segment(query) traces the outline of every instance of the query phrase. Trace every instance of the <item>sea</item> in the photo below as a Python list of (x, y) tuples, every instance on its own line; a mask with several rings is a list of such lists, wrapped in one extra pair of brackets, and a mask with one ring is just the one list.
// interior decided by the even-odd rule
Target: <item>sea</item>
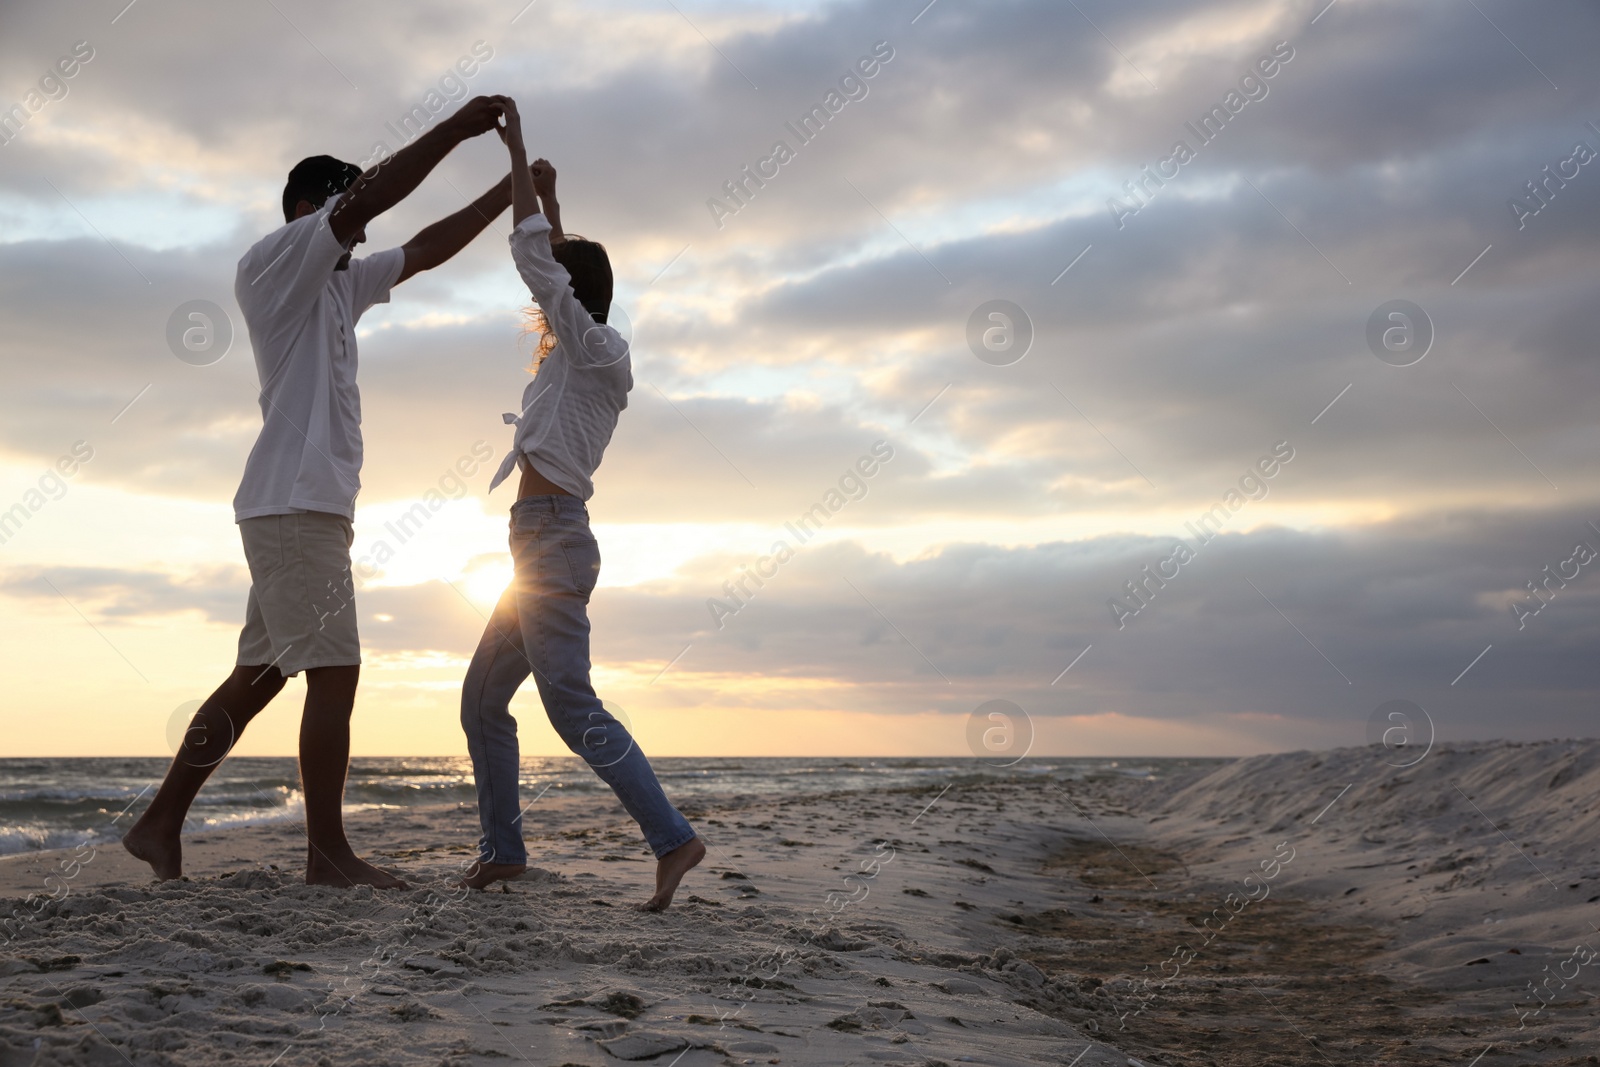
[[(731, 795), (810, 794), (930, 786), (991, 778), (1042, 778), (1070, 782), (1105, 777), (1160, 779), (1228, 762), (1211, 759), (1028, 758), (1008, 767), (972, 758), (768, 758), (654, 758), (651, 762), (669, 794), (677, 799)], [(164, 758), (0, 758), (0, 856), (29, 851), (105, 844), (118, 840), (152, 797), (170, 761)], [(218, 767), (192, 807), (186, 833), (202, 833), (250, 824), (299, 821), (304, 815), (296, 760), (292, 758), (234, 757)], [(472, 803), (475, 798), (470, 762), (464, 757), (354, 758), (347, 777), (346, 812)], [(538, 757), (522, 761), (521, 782), (526, 794), (579, 795), (603, 792), (608, 788), (577, 757)]]

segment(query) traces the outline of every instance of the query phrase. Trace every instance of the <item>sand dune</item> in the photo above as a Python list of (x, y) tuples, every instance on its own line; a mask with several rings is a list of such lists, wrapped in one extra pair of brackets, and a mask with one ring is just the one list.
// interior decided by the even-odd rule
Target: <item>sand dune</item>
[(413, 880), (411, 893), (340, 892), (297, 884), (300, 832), (284, 824), (188, 840), (189, 881), (152, 885), (131, 858), (102, 851), (64, 879), (65, 852), (0, 860), (0, 888), (13, 915), (0, 967), (0, 1064), (610, 1064), (843, 1063), (1140, 1064), (1463, 1063), (1594, 1063), (1600, 955), (1574, 955), (1574, 945), (1600, 946), (1599, 742), (1439, 746), (1410, 769), (1380, 747), (1247, 758), (1191, 781), (954, 781), (927, 789), (775, 799), (717, 798), (695, 812), (713, 850), (665, 916), (628, 908), (648, 894), (649, 858), (620, 810), (585, 799), (538, 804), (527, 819), (537, 870), (502, 892), (462, 894), (448, 888), (474, 837), (472, 812), (455, 806), (354, 820), (356, 846)]

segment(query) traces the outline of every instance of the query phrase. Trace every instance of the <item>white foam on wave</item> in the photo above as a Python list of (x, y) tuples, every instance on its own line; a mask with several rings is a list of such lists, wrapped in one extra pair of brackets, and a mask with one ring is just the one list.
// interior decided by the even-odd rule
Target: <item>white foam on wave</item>
[[(221, 814), (196, 817), (192, 813), (185, 825), (185, 833), (200, 833), (232, 828), (300, 820), (304, 820), (304, 800), (302, 792), (295, 789), (285, 789), (280, 791), (284, 797), (283, 806), (265, 809), (249, 809)], [(344, 810), (348, 812), (351, 808), (345, 805)]]
[(0, 825), (0, 856), (35, 851), (75, 848), (81, 844), (101, 847), (117, 838), (100, 833), (73, 829), (53, 828), (38, 824)]
[[(29, 852), (74, 848), (84, 843), (100, 849), (118, 841), (132, 820), (124, 818), (120, 823), (86, 829), (54, 827), (39, 823), (21, 823), (0, 825), (0, 856)], [(280, 806), (231, 812), (213, 815), (191, 814), (184, 827), (184, 835), (199, 834), (241, 827), (304, 820), (304, 799), (299, 790), (284, 790), (284, 803)], [(380, 805), (344, 805), (345, 813), (367, 810)]]

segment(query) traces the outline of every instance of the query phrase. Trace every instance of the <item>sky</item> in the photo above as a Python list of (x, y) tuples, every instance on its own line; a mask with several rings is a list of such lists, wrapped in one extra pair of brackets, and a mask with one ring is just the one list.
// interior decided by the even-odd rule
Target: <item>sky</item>
[[(255, 365), (231, 287), (239, 256), (277, 225), (283, 177), (300, 157), (324, 152), (362, 163), (406, 143), (401, 119), (434, 125), (468, 92), (515, 96), (532, 151), (556, 164), (566, 228), (608, 245), (636, 383), (588, 502), (605, 561), (591, 608), (595, 688), (657, 755), (1228, 755), (1366, 743), (1389, 701), (1411, 701), (1420, 740), (1591, 736), (1600, 682), (1600, 429), (1595, 426), (1600, 122), (1593, 5), (1492, 0), (895, 0), (809, 4), (636, 0), (348, 4), (66, 0), (0, 12), (0, 416), (0, 755), (166, 755), (177, 722), (230, 671), (249, 584), (230, 502), (260, 422)], [(462, 672), (510, 569), (505, 525), (515, 486), (488, 491), (533, 354), (518, 325), (529, 298), (509, 261), (506, 214), (455, 260), (401, 286), (359, 326), (366, 459), (356, 527), (357, 590), (365, 663), (354, 728), (356, 755), (464, 754), (457, 713)], [(507, 157), (493, 135), (460, 145), (408, 200), (369, 226), (366, 252), (394, 246), (499, 180)], [(240, 741), (240, 754), (292, 754), (303, 686), (297, 679)], [(530, 684), (516, 699), (526, 755), (561, 753)], [(210, 306), (213, 333), (180, 343), (190, 309)]]

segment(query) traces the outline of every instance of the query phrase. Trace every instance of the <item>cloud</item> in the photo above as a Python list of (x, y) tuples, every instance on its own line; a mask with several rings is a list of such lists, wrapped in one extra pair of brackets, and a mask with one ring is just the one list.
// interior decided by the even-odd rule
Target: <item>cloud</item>
[(92, 613), (101, 620), (128, 623), (188, 612), (198, 612), (208, 621), (242, 626), (249, 578), (243, 567), (208, 567), (179, 575), (160, 571), (106, 567), (65, 566), (13, 568), (0, 572), (0, 595), (22, 600), (66, 601), (76, 609)]
[[(1308, 737), (1346, 720), (1354, 743), (1370, 710), (1389, 699), (1412, 699), (1430, 710), (1445, 737), (1538, 736), (1572, 731), (1599, 680), (1587, 651), (1600, 637), (1600, 588), (1592, 564), (1571, 563), (1578, 541), (1600, 552), (1599, 515), (1563, 510), (1511, 517), (1471, 511), (1315, 534), (1272, 528), (1217, 537), (1165, 583), (1145, 582), (1146, 605), (1134, 615), (1126, 584), (1170, 554), (1173, 538), (1114, 536), (1011, 548), (962, 543), (901, 563), (849, 541), (803, 547), (771, 578), (733, 598), (723, 587), (751, 558), (701, 556), (669, 579), (598, 591), (592, 606), (595, 666), (648, 682), (677, 657), (653, 687), (663, 700), (715, 698), (760, 707), (778, 690), (825, 692), (833, 707), (882, 713), (965, 712), (990, 698), (1012, 699), (1034, 715), (1218, 720), (1267, 716)], [(13, 598), (66, 598), (103, 625), (142, 625), (165, 614), (199, 610), (213, 623), (238, 625), (246, 580), (238, 569), (182, 575), (94, 568), (7, 572), (0, 593)], [(447, 584), (436, 581), (413, 586), (364, 588), (356, 596), (364, 642), (370, 652), (470, 656), (485, 625), (486, 604), (475, 607)], [(739, 609), (716, 619), (707, 598)], [(763, 686), (743, 688), (736, 679), (761, 679)]]
[[(1549, 3), (1535, 21), (1497, 5), (1346, 0), (1321, 14), (1286, 0), (953, 4), (844, 3), (795, 7), (542, 3), (515, 21), (495, 4), (392, 8), (381, 22), (296, 4), (245, 12), (136, 6), (114, 25), (85, 4), (16, 12), (0, 47), (6, 69), (31, 72), (86, 36), (97, 56), (0, 154), (0, 450), (33, 466), (83, 438), (97, 449), (89, 481), (134, 496), (229, 501), (259, 423), (254, 365), (230, 292), (235, 261), (275, 221), (281, 175), (310, 151), (360, 158), (479, 39), (494, 50), (471, 88), (536, 99), (538, 149), (561, 167), (566, 223), (608, 245), (634, 338), (636, 388), (597, 479), (596, 513), (609, 522), (782, 525), (880, 438), (896, 456), (849, 518), (858, 545), (813, 546), (721, 634), (703, 636), (705, 601), (741, 561), (703, 559), (658, 584), (603, 591), (596, 610), (612, 655), (658, 664), (697, 642), (668, 676), (842, 677), (896, 709), (971, 697), (991, 681), (1052, 677), (1088, 643), (1096, 648), (1057, 686), (1022, 685), (1059, 712), (1063, 685), (1083, 707), (1153, 714), (1334, 714), (1352, 690), (1296, 635), (1241, 578), (1248, 576), (1361, 686), (1398, 691), (1497, 646), (1446, 699), (1461, 702), (1463, 729), (1490, 728), (1489, 690), (1534, 708), (1526, 722), (1561, 730), (1589, 678), (1562, 658), (1580, 647), (1553, 632), (1515, 661), (1483, 602), (1527, 580), (1507, 553), (1597, 506), (1592, 232), (1600, 217), (1600, 168), (1542, 186), (1548, 204), (1521, 226), (1508, 204), (1583, 140), (1600, 149), (1600, 84), (1582, 44), (1600, 28), (1590, 5)], [(408, 283), (362, 323), (366, 503), (414, 499), (480, 439), (499, 455), (525, 378), (516, 314), (526, 298), (506, 259), (503, 218), (453, 264)], [(1271, 494), (1131, 628), (1102, 643), (1104, 600), (1176, 530), (1280, 440), (1298, 451)], [(895, 58), (720, 229), (705, 206), (881, 39)], [(408, 202), (373, 226), (371, 249), (398, 243), (499, 176), (504, 150), (487, 137), (457, 150)], [(190, 610), (229, 617), (193, 576), (113, 580), (115, 557), (60, 588), (122, 620)], [(473, 623), (440, 587), (382, 590), (396, 621), (366, 632), (385, 649), (461, 648)], [(190, 299), (213, 299), (235, 317), (234, 351), (211, 368), (180, 364), (165, 347), (167, 316)], [(1415, 367), (1388, 367), (1366, 348), (1368, 316), (1395, 297), (1420, 303), (1436, 331), (1432, 351)], [(969, 315), (995, 297), (1022, 305), (1035, 333), (1028, 357), (1008, 368), (979, 363), (965, 342)], [(1282, 40), (1294, 57), (1205, 145), (1187, 129)], [(1182, 137), (1197, 156), (1159, 186), (1142, 176)], [(921, 650), (919, 654), (842, 582), (847, 575)], [(1481, 572), (1430, 558), (1432, 538)], [(924, 554), (886, 554), (913, 539)]]
[[(804, 549), (717, 631), (705, 604), (745, 560), (722, 560), (672, 584), (600, 592), (595, 605), (596, 659), (666, 663), (688, 642), (691, 647), (667, 677), (693, 686), (696, 675), (837, 680), (857, 688), (875, 709), (965, 711), (994, 696), (1015, 700), (1036, 715), (1116, 714), (1176, 719), (1264, 713), (1300, 723), (1307, 733), (1330, 716), (1359, 724), (1383, 700), (1406, 697), (1429, 707), (1450, 736), (1542, 736), (1574, 729), (1598, 679), (1585, 649), (1600, 637), (1600, 586), (1591, 572), (1567, 563), (1578, 540), (1600, 551), (1600, 538), (1584, 512), (1557, 511), (1512, 517), (1487, 513), (1454, 513), (1342, 531), (1304, 532), (1270, 528), (1216, 538), (1150, 598), (1138, 616), (1118, 618), (1106, 605), (1148, 566), (1169, 555), (1174, 538), (1112, 537), (1012, 548), (959, 544), (902, 564), (850, 544)], [(1547, 564), (1579, 577), (1549, 586), (1550, 600), (1537, 615), (1518, 617), (1511, 604), (1538, 605), (1525, 583), (1543, 581)], [(1451, 682), (1489, 645), (1493, 649), (1455, 686)]]

